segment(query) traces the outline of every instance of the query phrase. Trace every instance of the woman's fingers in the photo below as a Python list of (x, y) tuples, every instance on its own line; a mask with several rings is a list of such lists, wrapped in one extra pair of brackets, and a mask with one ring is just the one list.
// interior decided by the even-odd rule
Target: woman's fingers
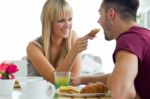
[(73, 49), (78, 53), (79, 53), (87, 49), (88, 44), (88, 40), (92, 38), (91, 37), (87, 35), (85, 36), (84, 36), (80, 38), (78, 38), (74, 45)]

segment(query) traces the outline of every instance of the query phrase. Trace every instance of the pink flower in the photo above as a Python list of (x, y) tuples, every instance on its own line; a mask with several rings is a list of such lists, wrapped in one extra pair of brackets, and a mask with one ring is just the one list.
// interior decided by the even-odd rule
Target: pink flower
[(11, 63), (7, 63), (3, 62), (4, 63), (0, 64), (0, 79), (13, 79), (14, 77), (13, 73), (18, 72), (16, 71), (20, 71), (19, 70), (16, 65)]
[(10, 64), (6, 70), (7, 73), (11, 74), (17, 72), (18, 70), (17, 66), (13, 64)]
[(3, 63), (1, 64), (0, 65), (0, 71), (1, 73), (5, 73), (8, 66), (6, 65), (8, 64)]

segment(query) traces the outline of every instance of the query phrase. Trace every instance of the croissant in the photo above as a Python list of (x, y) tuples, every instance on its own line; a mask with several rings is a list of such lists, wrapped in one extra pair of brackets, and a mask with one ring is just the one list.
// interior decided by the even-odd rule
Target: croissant
[(91, 36), (96, 36), (96, 34), (101, 30), (97, 28), (94, 29), (92, 29), (88, 35)]
[(108, 88), (102, 83), (101, 82), (97, 82), (95, 83), (90, 83), (87, 85), (82, 89), (81, 89), (80, 93), (104, 93), (108, 92)]

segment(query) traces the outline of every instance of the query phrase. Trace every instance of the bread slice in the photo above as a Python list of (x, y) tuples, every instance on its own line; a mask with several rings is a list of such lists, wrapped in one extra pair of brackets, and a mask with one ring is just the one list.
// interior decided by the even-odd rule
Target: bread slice
[(72, 94), (77, 93), (81, 93), (79, 92), (81, 91), (76, 88), (72, 86), (62, 86), (59, 88), (59, 92), (64, 93), (68, 93)]

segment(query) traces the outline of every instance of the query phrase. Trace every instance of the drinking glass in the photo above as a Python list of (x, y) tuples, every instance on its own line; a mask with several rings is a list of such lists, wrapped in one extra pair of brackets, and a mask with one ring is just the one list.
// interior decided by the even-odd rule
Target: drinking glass
[(55, 84), (56, 89), (60, 87), (61, 86), (69, 86), (70, 84), (70, 78), (71, 72), (66, 71), (68, 72), (64, 71), (66, 72), (55, 71), (57, 72), (54, 72)]

